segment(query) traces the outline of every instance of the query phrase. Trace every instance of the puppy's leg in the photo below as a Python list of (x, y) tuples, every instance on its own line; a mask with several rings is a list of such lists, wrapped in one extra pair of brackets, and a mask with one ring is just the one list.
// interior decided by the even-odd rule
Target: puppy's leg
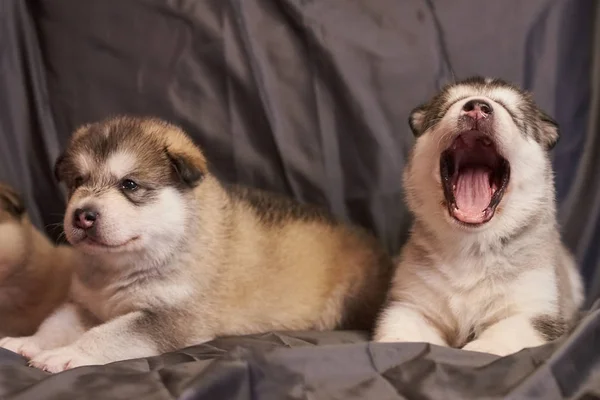
[(462, 350), (467, 350), (487, 353), (504, 356), (518, 352), (524, 348), (540, 346), (546, 343), (541, 334), (535, 330), (530, 316), (526, 314), (517, 314), (493, 324), (481, 333), (478, 338), (464, 346)]
[(158, 355), (163, 351), (174, 349), (179, 344), (187, 344), (185, 340), (181, 335), (177, 335), (177, 327), (172, 325), (168, 315), (158, 315), (140, 311), (136, 311), (116, 318), (91, 329), (84, 334), (75, 342), (67, 346), (43, 352), (39, 354), (31, 360), (30, 365), (54, 373), (85, 365), (96, 365), (129, 359), (149, 357)]
[(26, 337), (7, 337), (0, 340), (0, 347), (7, 349), (20, 354), (28, 358), (34, 357), (44, 350), (51, 349), (63, 346), (73, 342), (86, 331), (86, 324), (81, 312), (77, 306), (71, 303), (65, 303), (44, 320), (34, 335)]
[(374, 340), (380, 342), (424, 342), (444, 346), (448, 346), (436, 327), (432, 325), (422, 313), (399, 302), (394, 302), (384, 311), (376, 329)]

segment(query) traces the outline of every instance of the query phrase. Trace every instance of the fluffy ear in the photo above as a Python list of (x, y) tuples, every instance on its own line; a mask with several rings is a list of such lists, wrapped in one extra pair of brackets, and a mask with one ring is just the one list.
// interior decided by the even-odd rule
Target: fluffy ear
[(64, 171), (64, 165), (65, 155), (61, 154), (57, 159), (55, 162), (54, 169), (54, 176), (57, 182), (61, 182), (64, 178), (63, 169)]
[(24, 214), (26, 210), (23, 199), (18, 193), (11, 189), (5, 186), (0, 185), (0, 207), (6, 211), (10, 214), (16, 217), (20, 217)]
[(544, 112), (540, 111), (541, 128), (542, 132), (541, 137), (541, 141), (546, 150), (550, 150), (554, 148), (558, 141), (560, 137), (560, 132), (558, 123), (554, 119)]
[(176, 151), (166, 148), (165, 150), (173, 168), (176, 178), (181, 183), (187, 187), (192, 188), (198, 185), (207, 172), (207, 168), (206, 161), (201, 153), (193, 151)]
[(411, 129), (415, 137), (421, 136), (424, 121), (426, 113), (426, 105), (420, 105), (411, 111), (408, 122)]

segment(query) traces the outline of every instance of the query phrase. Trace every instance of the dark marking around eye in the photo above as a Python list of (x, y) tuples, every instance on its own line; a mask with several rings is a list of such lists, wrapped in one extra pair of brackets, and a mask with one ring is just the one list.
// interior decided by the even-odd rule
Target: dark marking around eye
[(448, 104), (447, 107), (444, 108), (444, 113), (455, 104), (458, 102), (472, 96), (461, 96), (454, 101)]
[(459, 102), (471, 96), (461, 96), (454, 101), (446, 105), (447, 106), (442, 109), (442, 115), (445, 115), (448, 110), (454, 105)]
[(513, 120), (513, 121), (521, 131), (522, 130), (524, 129), (523, 123), (520, 120), (516, 115), (513, 110), (510, 109), (506, 104), (506, 103), (500, 100), (493, 98), (492, 99), (492, 100), (501, 105), (507, 112)]
[(430, 107), (428, 107), (430, 111), (428, 113), (423, 124), (422, 132), (424, 132), (436, 125), (445, 116), (447, 112), (453, 105), (470, 96), (462, 96), (449, 103), (445, 103), (443, 98), (436, 99)]
[(125, 179), (121, 181), (120, 186), (122, 190), (133, 192), (139, 188), (138, 184), (134, 181), (130, 179)]
[(140, 184), (132, 179), (124, 179), (119, 182), (119, 188), (124, 197), (131, 203), (136, 206), (140, 206), (150, 202), (156, 198), (157, 194), (156, 190), (149, 186)]

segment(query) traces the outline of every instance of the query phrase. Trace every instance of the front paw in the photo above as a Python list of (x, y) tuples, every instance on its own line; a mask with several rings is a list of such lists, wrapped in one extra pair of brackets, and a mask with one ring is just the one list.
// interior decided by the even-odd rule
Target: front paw
[(28, 337), (6, 337), (0, 340), (0, 347), (4, 348), (13, 352), (21, 355), (29, 359), (33, 358), (42, 352), (42, 348), (40, 347), (38, 343), (32, 335)]
[(374, 340), (375, 342), (386, 343), (394, 343), (417, 342), (425, 342), (425, 340), (421, 340), (420, 338), (414, 339), (416, 338), (408, 338), (401, 336), (403, 335), (385, 334), (387, 335), (380, 335), (375, 337)]
[(42, 352), (32, 359), (30, 360), (29, 365), (36, 368), (52, 373), (58, 373), (70, 369), (82, 366), (95, 365), (100, 365), (105, 363), (100, 360), (95, 358), (74, 346), (66, 346), (60, 348)]
[(420, 332), (412, 332), (409, 334), (403, 331), (395, 331), (389, 330), (387, 331), (380, 331), (374, 336), (373, 341), (383, 343), (425, 343), (433, 345), (447, 347), (447, 345), (442, 338), (432, 331), (423, 330)]

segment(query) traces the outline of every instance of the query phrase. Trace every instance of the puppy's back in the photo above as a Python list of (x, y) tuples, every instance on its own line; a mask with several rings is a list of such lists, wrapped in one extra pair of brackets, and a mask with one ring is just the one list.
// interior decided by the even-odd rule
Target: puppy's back
[(256, 312), (256, 317), (263, 323), (269, 324), (268, 320), (283, 326), (273, 329), (371, 329), (376, 315), (385, 298), (393, 264), (377, 240), (363, 229), (340, 223), (321, 207), (302, 204), (278, 194), (236, 186), (228, 186), (226, 190), (231, 203), (229, 238), (232, 246), (228, 264), (232, 270), (231, 279), (246, 283), (240, 286), (255, 288), (250, 297), (243, 290), (235, 296), (227, 295), (227, 304), (232, 304), (248, 313)]

